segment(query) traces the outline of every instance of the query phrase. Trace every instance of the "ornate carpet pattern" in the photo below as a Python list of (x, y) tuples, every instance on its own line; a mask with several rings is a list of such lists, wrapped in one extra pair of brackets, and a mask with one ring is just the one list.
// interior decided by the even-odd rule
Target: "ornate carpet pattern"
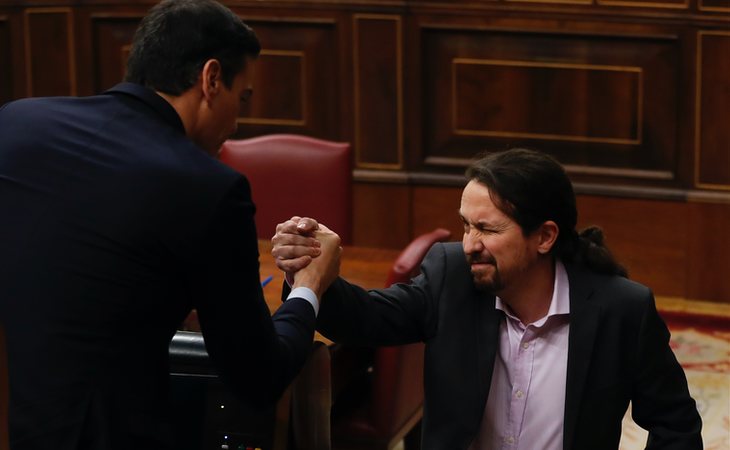
[[(669, 326), (672, 335), (670, 343), (687, 376), (690, 391), (695, 400), (703, 422), (702, 436), (705, 450), (730, 450), (730, 307), (726, 305), (684, 301), (673, 299), (656, 299), (662, 316)], [(647, 432), (635, 425), (631, 419), (629, 410), (624, 420), (620, 450), (639, 450), (645, 448)]]

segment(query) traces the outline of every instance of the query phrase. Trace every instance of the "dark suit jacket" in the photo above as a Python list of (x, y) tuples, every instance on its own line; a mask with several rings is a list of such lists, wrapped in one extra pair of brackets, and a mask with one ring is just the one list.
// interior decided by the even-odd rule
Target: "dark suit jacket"
[[(426, 342), (424, 376), (425, 400), (423, 422), (423, 449), (451, 450), (466, 449), (475, 438), (480, 426), (489, 391), (503, 313), (495, 308), (495, 298), (476, 290), (460, 243), (435, 244), (424, 260), (421, 273), (410, 285), (400, 284), (387, 289), (367, 292), (340, 279), (324, 295), (318, 319), (318, 328), (325, 336), (336, 341), (364, 345), (390, 345), (421, 341)], [(635, 422), (649, 431), (649, 449), (702, 449), (700, 435), (701, 422), (693, 400), (689, 395), (685, 375), (668, 345), (669, 332), (657, 313), (651, 292), (646, 287), (622, 278), (598, 275), (576, 266), (566, 265), (570, 287), (570, 321), (564, 426), (564, 448), (574, 450), (618, 449), (622, 418), (631, 400)]]
[(168, 344), (176, 329), (191, 308), (197, 308), (208, 351), (223, 377), (244, 400), (257, 405), (274, 402), (305, 360), (312, 342), (315, 320), (313, 309), (304, 299), (291, 299), (271, 319), (260, 285), (254, 211), (247, 179), (209, 156), (186, 138), (181, 120), (172, 107), (151, 90), (125, 82), (103, 95), (84, 98), (43, 98), (19, 100), (0, 109), (0, 320), (5, 327), (9, 358), (11, 448), (16, 449), (167, 449), (172, 438), (167, 416)]

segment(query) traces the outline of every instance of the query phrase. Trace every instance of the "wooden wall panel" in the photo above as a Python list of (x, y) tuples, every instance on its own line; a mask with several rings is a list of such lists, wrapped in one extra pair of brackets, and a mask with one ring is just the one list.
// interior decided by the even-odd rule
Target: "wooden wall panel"
[(411, 218), (410, 214), (411, 200), (411, 187), (404, 185), (384, 185), (369, 183), (355, 183), (353, 191), (354, 206), (353, 211), (353, 242), (357, 245), (401, 249), (411, 241)]
[(730, 13), (730, 0), (698, 0), (699, 5), (699, 9), (702, 11), (719, 12)]
[(420, 186), (413, 189), (412, 213), (413, 217), (413, 237), (428, 232), (438, 227), (442, 227), (452, 231), (452, 240), (461, 240), (463, 232), (462, 223), (458, 215), (461, 199), (462, 188), (446, 187), (432, 187)]
[[(699, 187), (703, 187), (730, 190), (730, 121), (730, 32), (701, 32), (698, 36), (697, 61), (697, 76), (696, 139), (695, 184)], [(723, 118), (726, 120), (702, 120), (705, 118)]]
[(728, 279), (730, 272), (730, 224), (730, 204), (689, 203), (688, 207), (689, 227), (689, 255), (687, 262), (689, 287), (687, 297), (693, 299), (698, 299), (730, 303), (730, 283)]
[(327, 18), (301, 18), (296, 20), (281, 18), (249, 17), (244, 16), (244, 20), (256, 31), (264, 49), (258, 62), (253, 82), (254, 94), (248, 103), (242, 104), (238, 137), (254, 136), (276, 132), (287, 132), (314, 136), (326, 139), (339, 140), (341, 119), (339, 112), (339, 67), (341, 63), (337, 47), (338, 38), (336, 20)]
[(36, 96), (76, 95), (76, 70), (73, 13), (72, 8), (61, 7), (57, 8), (26, 8), (24, 19), (27, 96)]
[(0, 14), (0, 105), (1, 105), (13, 99), (13, 78), (12, 65), (10, 24), (7, 16)]
[(123, 80), (126, 69), (126, 65), (133, 36), (142, 16), (121, 16), (106, 15), (102, 16), (92, 16), (91, 21), (93, 45), (93, 63), (94, 71), (93, 88), (95, 93), (100, 93), (112, 87)]
[(354, 19), (354, 40), (353, 49), (355, 84), (355, 142), (356, 166), (363, 168), (402, 168), (403, 160), (403, 104), (402, 81), (402, 39), (401, 18), (397, 16), (355, 14)]
[(579, 229), (592, 225), (598, 225), (604, 230), (607, 245), (622, 264), (628, 269), (630, 278), (651, 287), (657, 295), (688, 297), (687, 257), (690, 228), (688, 221), (679, 219), (687, 217), (687, 205), (683, 203), (643, 200), (616, 199), (604, 197), (578, 196)]
[(478, 29), (450, 28), (446, 25), (422, 28), (422, 107), (423, 161), (425, 166), (464, 166), (469, 157), (486, 149), (501, 149), (517, 145), (537, 147), (556, 156), (576, 173), (584, 173), (588, 167), (593, 178), (621, 177), (663, 183), (678, 182), (677, 167), (678, 100), (675, 94), (679, 88), (678, 41), (669, 35), (628, 36), (556, 31), (523, 31), (486, 28)]

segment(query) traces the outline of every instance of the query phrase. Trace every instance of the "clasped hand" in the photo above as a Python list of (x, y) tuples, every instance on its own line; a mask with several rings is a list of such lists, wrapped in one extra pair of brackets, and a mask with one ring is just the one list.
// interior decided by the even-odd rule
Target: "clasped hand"
[(287, 273), (287, 279), (293, 288), (302, 286), (312, 289), (319, 298), (339, 274), (340, 258), (342, 250), (340, 237), (335, 233), (322, 224), (313, 219), (295, 216), (287, 221), (277, 225), (276, 233), (272, 238), (272, 253), (278, 268)]

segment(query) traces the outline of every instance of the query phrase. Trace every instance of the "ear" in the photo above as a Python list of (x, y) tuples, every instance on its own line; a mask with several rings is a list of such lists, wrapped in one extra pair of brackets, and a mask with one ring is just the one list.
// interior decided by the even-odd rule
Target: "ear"
[(222, 88), (222, 72), (220, 62), (215, 59), (210, 59), (205, 63), (201, 72), (202, 93), (206, 101), (212, 101), (212, 99), (216, 97)]
[(558, 238), (559, 232), (559, 227), (554, 221), (546, 221), (536, 230), (537, 236), (537, 247), (538, 253), (543, 254), (549, 253)]

